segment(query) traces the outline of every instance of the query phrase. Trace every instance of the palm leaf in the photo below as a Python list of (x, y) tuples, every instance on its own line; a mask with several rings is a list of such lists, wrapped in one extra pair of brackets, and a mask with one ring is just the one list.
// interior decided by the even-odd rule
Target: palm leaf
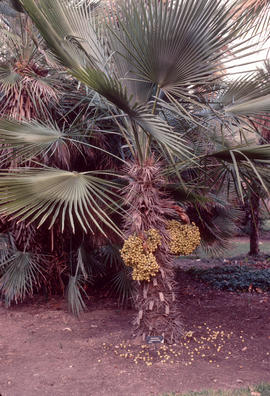
[(48, 220), (50, 229), (53, 225), (58, 217), (61, 221), (62, 232), (68, 220), (73, 232), (75, 232), (75, 227), (81, 226), (84, 231), (92, 230), (91, 221), (104, 234), (102, 226), (106, 225), (121, 236), (121, 233), (119, 229), (113, 222), (103, 208), (109, 208), (117, 211), (116, 194), (111, 191), (117, 187), (115, 183), (98, 177), (99, 171), (86, 172), (82, 173), (64, 171), (52, 168), (38, 169), (29, 169), (27, 170), (22, 168), (8, 173), (3, 172), (0, 178), (1, 204), (0, 213), (10, 215), (14, 218), (27, 219), (31, 222), (38, 219), (38, 227)]
[(40, 277), (43, 276), (43, 266), (48, 260), (44, 255), (30, 253), (28, 252), (14, 251), (5, 259), (0, 262), (0, 271), (1, 275), (0, 282), (0, 290), (4, 297), (8, 307), (12, 301), (16, 302), (21, 301), (27, 296), (33, 294), (34, 290), (40, 288)]
[[(83, 293), (86, 297), (86, 293), (83, 286), (86, 282), (93, 282), (93, 278), (88, 273), (87, 267), (88, 263), (87, 262), (83, 245), (81, 245), (77, 251), (77, 256), (76, 267), (74, 273), (70, 275), (68, 284), (67, 289), (67, 293), (68, 307), (71, 312), (77, 316), (86, 309), (86, 305), (83, 299)], [(70, 263), (72, 268), (72, 263)]]
[(44, 156), (47, 152), (52, 154), (58, 144), (64, 143), (65, 136), (53, 125), (37, 123), (33, 121), (32, 123), (20, 123), (2, 119), (0, 122), (0, 143), (8, 149), (12, 149), (13, 150), (2, 151), (1, 160), (4, 161), (8, 158), (16, 158), (22, 161), (28, 160), (39, 155)]
[(4, 234), (0, 234), (0, 263), (5, 262), (10, 255), (13, 250), (15, 250), (15, 246), (14, 241), (11, 234), (7, 234), (3, 233)]
[[(64, 128), (60, 129), (56, 123), (47, 120), (46, 124), (40, 121), (22, 122), (13, 121), (4, 119), (0, 120), (0, 143), (3, 144), (3, 149), (0, 155), (0, 161), (5, 162), (9, 159), (16, 159), (18, 163), (22, 163), (28, 160), (34, 160), (34, 157), (39, 156), (39, 160), (41, 159), (47, 163), (53, 159), (59, 159), (60, 154), (63, 156), (68, 155), (64, 162), (68, 170), (70, 167), (70, 158), (72, 149), (76, 149), (78, 153), (82, 154), (83, 150), (91, 149), (96, 150), (117, 160), (124, 162), (121, 158), (110, 151), (96, 144), (92, 144), (91, 139), (95, 139), (96, 135), (95, 131), (101, 132), (100, 128), (94, 125), (96, 121), (94, 116), (92, 116), (93, 127), (89, 130), (83, 130), (83, 134), (80, 129), (89, 128), (89, 124), (85, 123), (81, 125), (76, 125), (76, 129), (72, 124)], [(111, 131), (102, 131), (108, 133)]]
[(268, 28), (270, 15), (269, 12), (269, 0), (239, 0), (238, 8), (236, 13), (236, 17), (244, 13), (247, 15), (247, 20), (246, 27), (251, 27), (253, 33), (259, 34), (262, 36), (269, 36)]
[(238, 60), (241, 56), (241, 51), (245, 52), (250, 45), (246, 44), (242, 50), (236, 42), (240, 35), (239, 31), (244, 24), (240, 17), (236, 20), (232, 18), (233, 8), (237, 6), (237, 1), (226, 2), (209, 0), (186, 1), (178, 0), (167, 2), (152, 0), (123, 0), (115, 3), (115, 11), (109, 19), (109, 44), (113, 52), (119, 75), (129, 92), (136, 93), (142, 88), (142, 82), (146, 84), (142, 97), (145, 101), (148, 97), (152, 86), (175, 95), (184, 96), (188, 101), (190, 97), (189, 85), (207, 86), (218, 77), (217, 73), (222, 70), (222, 59), (228, 56), (228, 46), (230, 49), (230, 58), (234, 57), (233, 53), (237, 52)]
[[(36, 24), (49, 45), (68, 68), (74, 76), (110, 101), (127, 114), (145, 130), (149, 125), (150, 114), (145, 114), (137, 107), (133, 97), (135, 90), (129, 90), (127, 83), (130, 79), (127, 75), (127, 67), (123, 69), (120, 59), (125, 63), (128, 52), (129, 60), (128, 72), (137, 76), (134, 80), (138, 80), (141, 92), (142, 82), (146, 84), (146, 92), (153, 85), (163, 90), (190, 99), (189, 85), (209, 85), (210, 81), (217, 78), (217, 72), (220, 68), (220, 59), (227, 52), (223, 49), (237, 37), (239, 20), (236, 28), (229, 11), (233, 9), (233, 5), (228, 8), (228, 3), (225, 8), (220, 1), (210, 1), (198, 0), (194, 2), (186, 2), (179, 0), (172, 2), (143, 1), (125, 0), (116, 5), (116, 12), (107, 18), (111, 27), (106, 40), (108, 51), (114, 51), (115, 60), (107, 59), (103, 52), (99, 61), (89, 48), (93, 42), (97, 43), (100, 38), (96, 28), (98, 18), (90, 17), (83, 7), (70, 7), (67, 2), (54, 1), (42, 2), (37, 6), (33, 0), (22, 0), (22, 3)], [(89, 32), (86, 27), (92, 24), (93, 31)], [(111, 32), (117, 26), (116, 33)], [(68, 37), (77, 38), (69, 41)], [(152, 127), (156, 126), (152, 119)]]
[[(28, 65), (19, 69), (14, 65), (2, 65), (0, 68), (0, 83), (1, 95), (0, 99), (1, 111), (1, 115), (5, 117), (12, 117), (18, 119), (43, 118), (51, 116), (48, 109), (53, 107), (58, 102), (59, 92), (56, 86), (60, 84), (54, 79), (52, 75), (48, 78), (41, 76), (45, 69), (38, 69), (34, 63)], [(18, 53), (18, 58), (22, 58), (21, 57)], [(44, 74), (47, 74), (46, 69)]]
[(270, 144), (264, 144), (262, 145), (245, 145), (233, 146), (229, 147), (224, 150), (214, 152), (208, 155), (225, 161), (232, 162), (231, 153), (232, 151), (237, 161), (247, 161), (247, 159), (258, 162), (267, 163), (270, 159)]
[(134, 289), (134, 283), (131, 276), (132, 272), (131, 268), (124, 265), (114, 276), (111, 281), (111, 288), (112, 292), (116, 294), (118, 297), (118, 301), (121, 306), (124, 306), (129, 305), (133, 297)]
[(3, 64), (0, 68), (0, 81), (1, 87), (3, 91), (9, 90), (12, 85), (13, 87), (16, 83), (22, 79), (22, 76), (19, 74), (9, 66), (4, 66)]
[(269, 170), (267, 164), (269, 164), (270, 146), (268, 145), (261, 145), (263, 146), (251, 147), (239, 147), (239, 149), (232, 149), (225, 150), (211, 154), (210, 157), (213, 157), (217, 159), (219, 163), (213, 168), (212, 172), (214, 172), (211, 177), (209, 173), (209, 179), (215, 180), (215, 188), (223, 190), (227, 187), (228, 194), (231, 189), (230, 185), (232, 184), (239, 198), (243, 201), (247, 190), (252, 191), (255, 184), (256, 184), (257, 188), (262, 187), (267, 196), (269, 196), (270, 184)]
[(81, 312), (85, 310), (86, 306), (83, 299), (82, 292), (84, 292), (81, 281), (82, 281), (80, 275), (73, 276), (71, 275), (70, 274), (69, 281), (67, 288), (67, 295), (68, 307), (69, 309), (74, 315), (79, 316)]
[(49, 46), (54, 52), (58, 58), (66, 67), (77, 70), (83, 69), (87, 65), (91, 65), (91, 67), (103, 67), (103, 58), (104, 52), (101, 43), (99, 42), (96, 30), (98, 26), (94, 17), (89, 13), (89, 9), (85, 1), (81, 6), (77, 6), (68, 1), (52, 0), (37, 3), (33, 0), (21, 0), (21, 3), (37, 26)]
[(235, 235), (237, 231), (237, 221), (241, 220), (242, 213), (240, 209), (230, 204), (220, 195), (211, 195), (208, 197), (211, 201), (205, 204), (196, 204), (188, 208), (187, 212), (191, 220), (193, 220), (200, 229), (201, 239), (201, 248), (207, 255), (214, 256), (220, 256), (230, 245), (230, 241), (233, 235)]
[(226, 107), (224, 111), (228, 114), (245, 115), (256, 115), (260, 114), (269, 113), (270, 109), (270, 94), (269, 94), (258, 98), (249, 100), (245, 102), (241, 103), (236, 103)]

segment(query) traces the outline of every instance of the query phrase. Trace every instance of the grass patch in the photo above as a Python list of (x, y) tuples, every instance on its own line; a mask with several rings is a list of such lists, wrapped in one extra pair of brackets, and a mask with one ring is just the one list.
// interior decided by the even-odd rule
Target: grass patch
[(207, 390), (199, 392), (177, 393), (169, 393), (161, 395), (163, 396), (270, 396), (270, 384), (259, 384), (261, 385), (253, 386), (248, 388), (235, 390)]
[(207, 269), (196, 268), (192, 268), (187, 271), (188, 273), (196, 278), (201, 280), (209, 284), (213, 287), (220, 290), (237, 291), (246, 291), (250, 290), (250, 285), (254, 290), (259, 289), (265, 291), (270, 291), (270, 269), (255, 269), (245, 266), (244, 267), (238, 266), (225, 266), (223, 267), (215, 267)]
[[(231, 258), (248, 255), (250, 248), (249, 242), (250, 241), (242, 239), (244, 240), (239, 239), (236, 243), (236, 241), (232, 242), (230, 248), (224, 251), (220, 256), (221, 257), (227, 258)], [(204, 252), (202, 248), (199, 247), (195, 254), (188, 256), (179, 256), (180, 258), (191, 259), (191, 260), (200, 258), (203, 259), (208, 259), (212, 257), (210, 256), (209, 256)], [(260, 245), (260, 252), (263, 254), (270, 254), (270, 240), (264, 240)]]
[[(249, 253), (249, 242), (245, 241), (238, 241), (232, 243), (232, 247), (224, 252), (223, 256), (228, 258), (235, 257), (247, 254)], [(270, 254), (270, 241), (263, 241), (260, 245), (260, 249), (261, 253)]]
[(270, 220), (265, 220), (263, 223), (262, 227), (263, 231), (270, 231)]

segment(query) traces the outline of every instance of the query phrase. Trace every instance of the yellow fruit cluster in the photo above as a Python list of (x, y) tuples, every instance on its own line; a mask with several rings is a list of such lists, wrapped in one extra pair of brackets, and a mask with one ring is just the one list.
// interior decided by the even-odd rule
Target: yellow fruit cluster
[(145, 233), (146, 237), (145, 241), (141, 238), (135, 235), (131, 235), (125, 242), (123, 247), (120, 252), (123, 260), (126, 265), (133, 268), (132, 276), (134, 280), (143, 281), (143, 280), (150, 281), (150, 277), (156, 276), (156, 274), (159, 270), (159, 266), (153, 253), (155, 252), (157, 248), (161, 245), (161, 239), (158, 231), (154, 229), (150, 229)]
[(156, 275), (159, 270), (159, 266), (155, 257), (153, 253), (149, 252), (149, 253), (142, 255), (140, 260), (134, 268), (133, 266), (133, 271), (132, 276), (134, 280), (142, 281), (145, 280), (149, 282), (151, 277), (157, 276)]
[(199, 245), (201, 240), (199, 228), (193, 223), (191, 224), (182, 224), (175, 220), (170, 220), (167, 224), (168, 229), (171, 241), (170, 242), (170, 249), (172, 254), (179, 255), (188, 255), (192, 253)]

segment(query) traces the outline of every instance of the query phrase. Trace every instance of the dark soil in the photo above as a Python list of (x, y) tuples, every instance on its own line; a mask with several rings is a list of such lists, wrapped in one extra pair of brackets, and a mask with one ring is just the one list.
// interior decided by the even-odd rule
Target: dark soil
[(133, 310), (119, 310), (115, 302), (109, 299), (96, 300), (89, 301), (87, 312), (78, 320), (67, 312), (65, 300), (53, 299), (49, 303), (39, 302), (19, 305), (7, 310), (2, 305), (0, 312), (0, 396), (43, 396), (47, 395), (60, 396), (142, 396), (159, 395), (166, 392), (178, 392), (211, 388), (229, 389), (243, 387), (261, 382), (270, 382), (270, 293), (236, 293), (213, 290), (203, 283), (192, 279), (184, 270), (178, 270), (178, 298), (183, 314), (183, 320), (187, 333), (181, 344), (177, 345), (142, 346), (130, 341)]

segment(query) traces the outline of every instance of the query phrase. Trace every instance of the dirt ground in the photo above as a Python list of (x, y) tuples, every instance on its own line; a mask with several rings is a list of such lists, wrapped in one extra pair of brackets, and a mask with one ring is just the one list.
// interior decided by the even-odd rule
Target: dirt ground
[(211, 388), (229, 389), (270, 381), (270, 293), (258, 294), (249, 293), (241, 294), (217, 291), (191, 279), (181, 270), (178, 277), (179, 285), (178, 297), (182, 308), (183, 318), (187, 335), (179, 345), (140, 346), (130, 342), (132, 310), (119, 310), (115, 302), (105, 298), (99, 301), (89, 301), (88, 311), (78, 320), (67, 312), (65, 300), (60, 299), (19, 305), (7, 310), (2, 305), (0, 309), (0, 396), (11, 396), (61, 395), (70, 396), (140, 396), (161, 395), (166, 392), (178, 392)]

